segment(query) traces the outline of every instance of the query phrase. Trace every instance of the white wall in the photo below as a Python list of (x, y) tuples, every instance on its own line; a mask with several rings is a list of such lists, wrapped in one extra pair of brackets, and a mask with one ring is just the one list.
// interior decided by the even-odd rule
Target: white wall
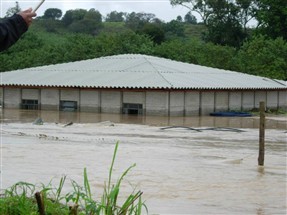
[(100, 94), (101, 100), (101, 112), (104, 113), (120, 113), (122, 112), (121, 108), (122, 104), (122, 96), (121, 92), (117, 91), (101, 91), (101, 96)]
[(60, 93), (58, 89), (41, 89), (41, 109), (46, 110), (59, 110), (59, 107)]
[(31, 100), (39, 100), (39, 89), (22, 89), (22, 99)]
[(259, 101), (265, 101), (267, 108), (275, 109), (280, 108), (287, 109), (287, 91), (235, 91), (231, 92), (225, 91), (151, 91), (132, 91), (104, 90), (53, 89), (51, 88), (43, 89), (25, 89), (6, 87), (0, 89), (0, 103), (1, 101), (1, 89), (3, 93), (4, 108), (21, 108), (21, 99), (32, 99), (39, 100), (40, 108), (44, 110), (59, 110), (59, 104), (60, 100), (77, 101), (79, 106), (79, 111), (110, 113), (122, 113), (122, 103), (134, 103), (143, 104), (144, 114), (148, 115), (175, 116), (189, 116), (208, 115), (214, 111), (242, 110), (250, 110), (255, 107), (259, 108)]
[(212, 111), (213, 113), (215, 109), (214, 105), (215, 97), (215, 93), (213, 92), (202, 92), (201, 95), (201, 107), (200, 107), (201, 109), (200, 114), (203, 115), (209, 115)]
[(254, 102), (255, 104), (254, 97), (255, 99), (254, 91), (243, 91), (242, 96), (242, 109), (245, 110), (250, 110), (254, 108), (255, 107)]
[(186, 116), (197, 116), (199, 115), (200, 99), (200, 92), (198, 91), (190, 91), (185, 93), (185, 112)]
[(242, 92), (229, 92), (229, 110), (234, 111), (241, 111), (242, 107)]
[(75, 101), (79, 103), (79, 91), (77, 88), (76, 90), (72, 89), (61, 89), (60, 92), (60, 101)]
[(123, 92), (123, 103), (127, 103), (142, 104), (144, 105), (145, 101), (145, 92)]
[(218, 91), (220, 92), (215, 92), (215, 111), (225, 111), (229, 109), (229, 93), (226, 91)]
[(265, 102), (266, 105), (266, 97), (267, 99), (266, 91), (256, 91), (255, 94), (255, 108), (259, 108), (260, 106), (260, 102)]
[(267, 94), (267, 100), (266, 107), (269, 109), (277, 109), (279, 103), (278, 100), (278, 92), (276, 91), (268, 91)]
[(4, 98), (3, 91), (4, 91), (3, 87), (0, 87), (0, 106), (3, 106)]
[(279, 107), (285, 110), (287, 110), (287, 90), (285, 91), (280, 91), (279, 94)]
[(185, 114), (184, 111), (184, 102), (185, 104), (184, 92), (170, 92), (170, 116), (183, 116)]
[(99, 112), (100, 110), (100, 99), (99, 95), (100, 95), (99, 91), (93, 90), (81, 90), (80, 93), (80, 111), (89, 112)]
[(4, 108), (20, 108), (21, 106), (21, 89), (19, 88), (12, 88), (6, 87), (4, 90)]
[(146, 94), (146, 114), (149, 115), (156, 115), (167, 116), (168, 114), (168, 101), (169, 99), (168, 92), (161, 92), (151, 91), (147, 91)]

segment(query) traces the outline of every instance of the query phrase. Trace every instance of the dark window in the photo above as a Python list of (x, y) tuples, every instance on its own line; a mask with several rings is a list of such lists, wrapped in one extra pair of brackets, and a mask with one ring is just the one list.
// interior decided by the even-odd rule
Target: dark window
[(140, 104), (124, 103), (123, 106), (123, 113), (126, 114), (142, 115), (143, 113), (143, 106), (144, 105)]
[(60, 110), (63, 111), (76, 111), (77, 109), (77, 102), (75, 101), (60, 101)]
[(38, 108), (38, 100), (24, 100), (23, 98), (21, 106), (22, 109), (34, 110), (37, 110)]

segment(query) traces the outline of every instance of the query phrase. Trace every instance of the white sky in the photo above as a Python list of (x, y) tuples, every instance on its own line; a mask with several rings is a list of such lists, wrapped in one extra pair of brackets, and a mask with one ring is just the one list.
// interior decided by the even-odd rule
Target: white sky
[[(176, 6), (174, 7), (171, 5), (169, 0), (45, 0), (42, 6), (38, 9), (37, 14), (41, 16), (47, 8), (57, 8), (62, 10), (64, 15), (67, 10), (74, 9), (84, 9), (88, 10), (94, 8), (100, 12), (104, 16), (112, 11), (132, 13), (130, 12), (139, 12), (152, 13), (156, 15), (156, 17), (167, 22), (175, 18), (180, 14), (184, 19), (184, 15), (188, 12), (188, 9), (181, 6)], [(16, 0), (0, 0), (0, 16), (2, 17), (6, 15), (7, 9), (15, 6)], [(26, 9), (30, 7), (34, 8), (41, 0), (18, 0), (20, 6), (22, 10)]]

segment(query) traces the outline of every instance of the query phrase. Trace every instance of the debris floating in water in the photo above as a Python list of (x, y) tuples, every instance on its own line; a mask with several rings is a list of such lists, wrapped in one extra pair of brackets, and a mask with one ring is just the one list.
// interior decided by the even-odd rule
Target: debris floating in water
[(42, 119), (43, 118), (38, 118), (32, 123), (35, 125), (43, 125), (44, 123)]

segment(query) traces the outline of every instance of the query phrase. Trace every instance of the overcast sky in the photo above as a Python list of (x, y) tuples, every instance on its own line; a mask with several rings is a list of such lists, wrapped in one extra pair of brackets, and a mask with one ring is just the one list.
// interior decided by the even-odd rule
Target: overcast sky
[[(44, 4), (41, 6), (37, 12), (38, 15), (43, 15), (44, 11), (49, 8), (57, 8), (62, 10), (63, 14), (68, 10), (73, 9), (88, 9), (94, 8), (100, 12), (104, 16), (112, 11), (123, 12), (129, 12), (127, 13), (136, 12), (140, 12), (151, 13), (155, 14), (157, 18), (165, 21), (169, 21), (176, 18), (179, 14), (183, 17), (189, 10), (181, 6), (172, 7), (169, 0), (45, 0)], [(7, 9), (15, 6), (16, 0), (0, 0), (0, 7), (1, 17), (5, 16)], [(18, 0), (20, 6), (22, 10), (30, 7), (34, 8), (41, 0)]]

